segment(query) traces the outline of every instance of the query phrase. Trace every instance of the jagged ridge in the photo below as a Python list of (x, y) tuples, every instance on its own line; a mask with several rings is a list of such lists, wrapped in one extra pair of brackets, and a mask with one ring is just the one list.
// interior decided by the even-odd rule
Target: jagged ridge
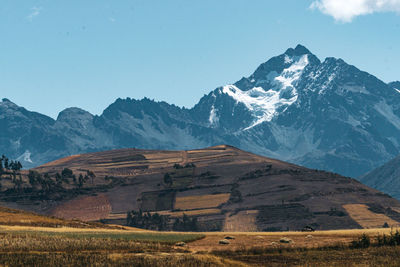
[(156, 102), (146, 98), (141, 100), (128, 99), (118, 99), (97, 117), (77, 108), (64, 110), (56, 120), (24, 109), (7, 100), (0, 103), (0, 125), (3, 130), (0, 136), (0, 149), (10, 157), (18, 157), (30, 153), (32, 164), (26, 162), (27, 166), (34, 166), (60, 157), (78, 153), (125, 147), (134, 147), (150, 149), (191, 149), (226, 143), (246, 150), (315, 168), (328, 170), (355, 177), (378, 166), (400, 153), (400, 95), (393, 84), (388, 85), (375, 77), (352, 66), (340, 59), (328, 58), (322, 62), (305, 47), (300, 45), (264, 63), (251, 75), (233, 84), (220, 87), (207, 94), (191, 109), (185, 109), (163, 102)]

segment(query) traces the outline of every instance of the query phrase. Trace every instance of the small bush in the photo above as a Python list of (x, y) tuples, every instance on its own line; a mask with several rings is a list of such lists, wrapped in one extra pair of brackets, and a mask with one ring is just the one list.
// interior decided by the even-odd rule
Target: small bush
[(382, 236), (378, 236), (377, 239), (377, 245), (380, 246), (396, 246), (400, 245), (400, 233), (397, 229), (396, 232), (391, 232), (390, 235), (387, 235), (383, 234)]
[(352, 241), (351, 246), (353, 248), (367, 248), (371, 245), (371, 241), (369, 236), (365, 234), (364, 234), (357, 240)]

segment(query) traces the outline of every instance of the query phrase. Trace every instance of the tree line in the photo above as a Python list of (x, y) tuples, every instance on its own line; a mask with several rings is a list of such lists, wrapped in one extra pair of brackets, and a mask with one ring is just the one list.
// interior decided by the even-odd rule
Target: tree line
[(8, 171), (12, 171), (16, 172), (19, 171), (23, 168), (22, 164), (18, 161), (11, 160), (4, 155), (2, 155), (0, 159), (0, 175), (6, 173), (10, 172)]
[[(27, 179), (24, 180), (18, 168), (11, 169), (14, 163), (18, 165), (17, 161), (7, 161), (5, 156), (2, 161), (2, 168), (3, 172), (0, 174), (6, 174), (13, 184), (13, 188), (8, 188), (5, 192), (10, 194), (19, 193), (31, 193), (36, 192), (35, 195), (41, 198), (48, 198), (52, 193), (63, 192), (66, 190), (63, 185), (66, 184), (71, 184), (75, 186), (75, 189), (81, 189), (90, 179), (93, 185), (93, 181), (96, 176), (92, 171), (87, 170), (86, 173), (77, 175), (73, 173), (72, 169), (65, 168), (60, 172), (56, 172), (55, 174), (41, 173), (35, 170), (28, 170)], [(11, 172), (7, 172), (6, 170), (13, 170)], [(0, 181), (0, 191), (2, 186)], [(4, 164), (8, 162), (8, 165)], [(5, 166), (9, 167), (6, 169)]]
[(61, 173), (57, 172), (52, 176), (47, 173), (42, 174), (34, 170), (30, 170), (28, 174), (28, 178), (29, 182), (33, 189), (40, 189), (47, 192), (56, 191), (59, 189), (63, 189), (63, 183), (68, 184), (73, 184), (79, 189), (83, 187), (90, 179), (93, 184), (93, 179), (97, 176), (91, 171), (87, 170), (84, 176), (81, 172), (78, 176), (74, 174), (72, 170), (65, 167), (61, 172)]
[(166, 215), (161, 215), (157, 213), (143, 212), (140, 210), (138, 211), (129, 211), (127, 214), (127, 225), (130, 226), (144, 229), (153, 230), (164, 231), (168, 230), (179, 231), (198, 231), (199, 229), (198, 223), (196, 217), (191, 218), (185, 214), (183, 215), (182, 219), (176, 217), (172, 224), (170, 223), (172, 219)]

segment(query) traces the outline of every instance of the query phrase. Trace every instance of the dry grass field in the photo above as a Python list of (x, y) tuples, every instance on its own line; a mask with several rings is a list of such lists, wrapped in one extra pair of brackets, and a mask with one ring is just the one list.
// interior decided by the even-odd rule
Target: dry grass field
[(57, 218), (38, 215), (34, 213), (12, 209), (0, 207), (0, 224), (3, 227), (7, 225), (11, 227), (21, 226), (38, 227), (36, 226), (45, 227), (53, 227), (58, 228), (62, 227), (85, 228), (90, 228), (92, 229), (100, 227), (103, 228), (115, 228), (115, 226), (105, 225), (101, 224), (78, 221), (70, 220), (66, 220)]
[(222, 210), (218, 209), (199, 209), (197, 210), (178, 211), (163, 211), (157, 212), (158, 214), (163, 215), (167, 215), (175, 218), (176, 217), (183, 217), (184, 214), (188, 216), (208, 215), (216, 214), (220, 214)]
[[(334, 246), (341, 244), (348, 244), (360, 236), (364, 233), (372, 237), (376, 237), (385, 234), (390, 234), (391, 231), (395, 231), (395, 229), (383, 228), (377, 229), (365, 229), (343, 230), (318, 231), (312, 232), (212, 232), (202, 233), (206, 236), (204, 238), (188, 244), (188, 248), (193, 251), (203, 251), (225, 250), (250, 249), (255, 247), (270, 248), (284, 247), (287, 248), (314, 248)], [(227, 236), (232, 236), (236, 239), (231, 240), (229, 246), (223, 246), (219, 244), (219, 240), (223, 239)], [(280, 243), (280, 239), (285, 237), (290, 239), (293, 242), (289, 244), (284, 244)]]
[[(309, 233), (301, 232), (291, 232), (269, 233), (264, 232), (204, 233), (187, 233), (143, 231), (137, 230), (80, 228), (64, 227), (60, 228), (48, 227), (20, 226), (0, 226), (0, 265), (9, 266), (172, 266), (178, 267), (183, 266), (396, 266), (400, 251), (399, 247), (373, 247), (356, 249), (349, 247), (350, 242), (358, 238), (365, 233), (373, 240), (379, 235), (388, 234), (395, 229), (338, 230), (334, 231), (321, 231)], [(229, 235), (229, 244), (222, 244), (218, 242)], [(291, 243), (280, 243), (283, 237), (292, 240)], [(182, 241), (187, 243), (183, 246), (175, 245)]]
[[(368, 235), (372, 243), (384, 234), (388, 235), (397, 229), (374, 229), (340, 230), (308, 232), (211, 232), (197, 233), (163, 232), (149, 231), (128, 227), (118, 227), (110, 225), (93, 224), (76, 221), (70, 221), (36, 215), (32, 213), (9, 209), (1, 208), (0, 213), (0, 266), (177, 266), (300, 266), (397, 266), (397, 260), (400, 255), (399, 243), (392, 246), (372, 246), (365, 248), (353, 248), (349, 246), (353, 240), (358, 240), (362, 234)], [(221, 240), (228, 238), (229, 244), (220, 244)], [(282, 243), (283, 238), (288, 242)]]
[(343, 206), (344, 208), (354, 220), (364, 228), (377, 228), (381, 227), (386, 223), (391, 227), (396, 227), (400, 226), (400, 223), (394, 220), (383, 214), (375, 213), (369, 210), (367, 206), (363, 204), (348, 204)]
[(214, 208), (228, 201), (230, 196), (230, 194), (215, 194), (211, 195), (190, 196), (182, 197), (176, 197), (174, 208), (174, 209), (187, 210), (201, 209)]

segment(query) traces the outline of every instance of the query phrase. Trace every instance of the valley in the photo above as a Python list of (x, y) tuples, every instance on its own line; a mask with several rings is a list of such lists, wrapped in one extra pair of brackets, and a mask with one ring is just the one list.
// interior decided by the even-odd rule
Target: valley
[(4, 0), (0, 6), (1, 59), (0, 71), (0, 267), (118, 267), (123, 266), (146, 267), (400, 267), (400, 78), (399, 74), (400, 0), (214, 1), (42, 1), (20, 1)]

